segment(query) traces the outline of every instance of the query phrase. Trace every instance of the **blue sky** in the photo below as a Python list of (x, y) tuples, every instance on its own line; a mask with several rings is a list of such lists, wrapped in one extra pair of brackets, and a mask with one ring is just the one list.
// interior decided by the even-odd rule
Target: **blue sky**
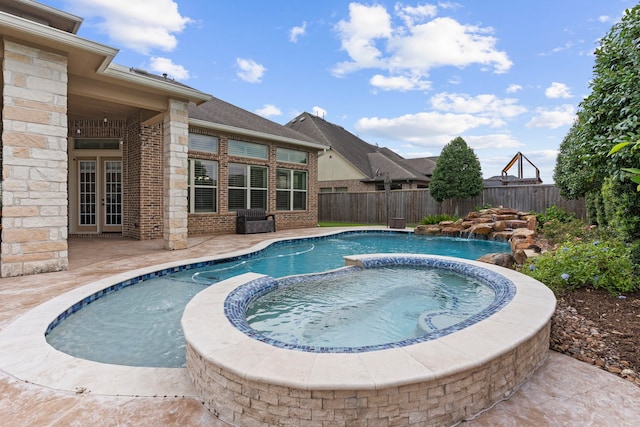
[[(638, 3), (628, 0), (577, 0), (417, 2), (270, 1), (120, 0), (42, 0), (46, 4), (85, 18), (79, 36), (121, 49), (114, 62), (160, 74), (165, 72), (172, 78), (283, 125), (302, 111), (315, 113), (372, 143), (387, 147), (408, 158), (438, 155), (444, 145), (457, 136), (463, 137), (479, 157), (485, 177), (496, 176), (519, 150), (539, 167), (544, 183), (551, 183), (558, 147), (573, 121), (580, 101), (588, 94), (594, 61), (593, 50), (625, 11)], [(525, 168), (525, 176), (533, 175), (533, 170)]]

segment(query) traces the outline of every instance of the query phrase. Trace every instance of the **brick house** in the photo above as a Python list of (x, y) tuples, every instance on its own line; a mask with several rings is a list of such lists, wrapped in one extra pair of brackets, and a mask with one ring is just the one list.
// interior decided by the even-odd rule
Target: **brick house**
[(235, 230), (235, 210), (244, 207), (262, 207), (276, 214), (279, 229), (317, 225), (317, 154), (324, 146), (306, 136), (167, 78), (113, 63), (118, 50), (75, 35), (83, 19), (33, 1), (12, 0), (0, 2), (0, 24), (2, 71), (1, 99), (2, 233), (0, 256), (0, 276), (5, 277), (63, 270), (68, 266), (67, 236), (91, 236), (116, 235), (144, 240), (162, 238), (167, 250), (185, 249), (188, 235), (207, 233), (229, 233)]

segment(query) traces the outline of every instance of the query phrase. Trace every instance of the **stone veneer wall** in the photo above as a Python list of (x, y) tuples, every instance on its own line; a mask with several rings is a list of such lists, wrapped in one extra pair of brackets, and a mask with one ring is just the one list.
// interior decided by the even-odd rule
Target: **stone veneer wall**
[(0, 260), (2, 277), (6, 277), (64, 270), (68, 267), (67, 227), (68, 223), (67, 175), (68, 171), (67, 142), (67, 60), (65, 56), (4, 40), (2, 64), (3, 90), (2, 170), (3, 175), (2, 240)]
[(430, 381), (374, 390), (304, 390), (247, 380), (212, 364), (199, 354), (187, 342), (187, 363), (190, 375), (206, 407), (221, 420), (236, 425), (284, 425), (325, 426), (414, 425), (449, 426), (475, 415), (496, 402), (511, 395), (532, 373), (543, 361), (548, 351), (550, 327), (550, 322), (535, 335), (509, 351), (468, 371), (460, 372)]
[(164, 171), (163, 216), (164, 230), (163, 228), (164, 247), (169, 250), (186, 249), (188, 232), (187, 196), (188, 172), (188, 103), (170, 98), (167, 112), (165, 114), (163, 125), (163, 165)]

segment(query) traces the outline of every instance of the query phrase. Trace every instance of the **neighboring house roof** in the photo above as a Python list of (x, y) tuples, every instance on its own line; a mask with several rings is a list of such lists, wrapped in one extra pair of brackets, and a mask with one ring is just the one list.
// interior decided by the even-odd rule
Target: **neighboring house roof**
[(436, 163), (429, 159), (406, 159), (386, 147), (379, 147), (368, 143), (341, 127), (309, 113), (305, 112), (290, 121), (285, 126), (305, 134), (312, 138), (325, 144), (363, 173), (371, 181), (384, 181), (386, 174), (393, 180), (429, 181), (431, 173)]
[(192, 125), (213, 129), (270, 139), (321, 150), (327, 146), (305, 134), (272, 121), (214, 97), (200, 105), (189, 104), (189, 118)]

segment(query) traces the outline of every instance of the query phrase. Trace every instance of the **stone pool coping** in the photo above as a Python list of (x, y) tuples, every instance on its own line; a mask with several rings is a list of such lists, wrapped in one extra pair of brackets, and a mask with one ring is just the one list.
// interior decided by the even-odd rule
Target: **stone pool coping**
[[(259, 274), (249, 273), (225, 280), (197, 294), (187, 305), (182, 321), (187, 344), (208, 363), (218, 366), (245, 380), (304, 390), (374, 390), (433, 380), (473, 369), (490, 362), (498, 355), (505, 354), (533, 338), (548, 325), (555, 310), (556, 300), (552, 292), (541, 283), (521, 273), (481, 262), (428, 255), (414, 255), (418, 257), (437, 258), (462, 262), (492, 271), (512, 281), (516, 287), (516, 293), (511, 301), (498, 312), (483, 320), (464, 329), (438, 339), (407, 346), (363, 353), (311, 353), (278, 348), (251, 338), (231, 325), (224, 314), (224, 302), (228, 294), (240, 285), (265, 276)], [(345, 257), (347, 265), (357, 265), (360, 260), (371, 255)]]

